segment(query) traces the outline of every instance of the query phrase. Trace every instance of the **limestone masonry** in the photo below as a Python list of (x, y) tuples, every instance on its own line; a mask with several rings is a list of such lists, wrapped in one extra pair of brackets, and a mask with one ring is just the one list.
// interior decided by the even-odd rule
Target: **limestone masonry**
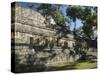
[[(12, 23), (12, 29), (13, 31), (14, 29), (14, 33), (12, 30), (12, 43), (12, 44), (16, 43), (14, 44), (16, 45), (12, 46), (12, 53), (14, 49), (15, 51), (15, 55), (16, 59), (15, 60), (18, 64), (22, 64), (26, 65), (30, 63), (34, 64), (32, 65), (39, 64), (45, 64), (47, 66), (54, 66), (56, 64), (69, 63), (75, 61), (79, 59), (79, 55), (76, 55), (74, 59), (70, 54), (69, 48), (72, 49), (73, 49), (74, 44), (75, 44), (75, 40), (73, 39), (73, 35), (71, 34), (66, 35), (68, 36), (67, 38), (63, 38), (61, 39), (57, 42), (58, 35), (56, 34), (57, 30), (53, 28), (52, 27), (48, 22), (49, 21), (46, 21), (45, 17), (41, 15), (42, 14), (36, 11), (26, 7), (22, 7), (17, 5), (15, 5), (15, 17), (14, 16), (13, 19), (15, 18), (15, 21), (13, 22)], [(66, 45), (64, 49), (63, 51), (64, 44), (65, 45)], [(73, 50), (71, 51), (74, 52)]]

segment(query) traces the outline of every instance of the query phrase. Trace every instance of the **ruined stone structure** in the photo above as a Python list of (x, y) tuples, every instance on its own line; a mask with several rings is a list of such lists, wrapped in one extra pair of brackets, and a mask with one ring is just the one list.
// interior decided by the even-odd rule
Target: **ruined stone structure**
[[(55, 64), (66, 63), (72, 62), (80, 58), (76, 55), (76, 56), (73, 60), (73, 58), (74, 57), (70, 56), (70, 52), (69, 48), (72, 49), (75, 43), (75, 39), (74, 41), (73, 36), (72, 34), (67, 34), (67, 38), (64, 38), (60, 39), (57, 43), (57, 39), (58, 35), (56, 34), (57, 30), (53, 28), (52, 27), (49, 23), (47, 23), (46, 19), (39, 13), (38, 12), (26, 7), (23, 7), (15, 5), (15, 15), (16, 16), (12, 17), (12, 25), (11, 23), (12, 29), (12, 52), (15, 51), (15, 58), (16, 56), (15, 62), (17, 62), (20, 64), (24, 64), (25, 65), (31, 63), (34, 65), (35, 64), (45, 64), (47, 66), (54, 66)], [(14, 18), (14, 22), (13, 20)], [(72, 52), (74, 52), (73, 50)], [(17, 60), (18, 58), (18, 61)]]

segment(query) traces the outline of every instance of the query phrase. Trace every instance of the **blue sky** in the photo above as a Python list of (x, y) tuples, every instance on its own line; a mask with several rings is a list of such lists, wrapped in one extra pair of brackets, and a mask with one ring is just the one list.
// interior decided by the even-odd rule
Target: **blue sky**
[[(63, 5), (61, 8), (62, 14), (63, 12), (65, 19), (66, 17), (66, 8), (69, 6), (67, 5)], [(18, 4), (25, 7), (30, 6), (32, 3), (33, 5), (33, 3), (21, 2), (16, 3)], [(80, 22), (82, 21), (77, 19), (76, 22), (76, 29), (80, 28), (80, 27), (84, 25)], [(70, 30), (73, 30), (74, 28), (74, 23), (72, 22), (68, 24), (70, 28)], [(34, 3), (36, 5), (38, 4), (36, 2), (36, 4)], [(73, 12), (73, 14), (74, 14), (74, 13)], [(67, 18), (68, 18), (68, 17), (67, 16)]]
[[(81, 20), (76, 20), (76, 29), (77, 29), (83, 26), (83, 23), (82, 25)], [(70, 30), (73, 30), (74, 28), (74, 23), (72, 21), (70, 25)]]

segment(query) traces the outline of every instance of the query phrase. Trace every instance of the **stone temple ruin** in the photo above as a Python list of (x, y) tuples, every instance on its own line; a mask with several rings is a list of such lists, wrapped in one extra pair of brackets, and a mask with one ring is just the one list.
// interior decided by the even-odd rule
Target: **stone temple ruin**
[[(47, 66), (55, 66), (56, 64), (60, 64), (73, 62), (79, 59), (79, 57), (77, 54), (74, 59), (70, 54), (72, 53), (70, 52), (74, 53), (73, 49), (74, 43), (75, 45), (75, 40), (72, 38), (74, 38), (72, 34), (67, 34), (66, 36), (68, 37), (64, 38), (61, 38), (58, 42), (57, 39), (59, 35), (56, 34), (57, 30), (51, 27), (54, 26), (48, 22), (45, 17), (41, 15), (42, 14), (36, 11), (26, 7), (22, 7), (17, 5), (15, 5), (15, 9), (13, 10), (12, 8), (12, 11), (15, 11), (14, 16), (14, 17), (12, 15), (12, 25), (11, 23), (12, 29), (11, 35), (12, 45), (12, 55), (14, 51), (15, 53), (15, 63), (17, 64), (28, 65), (28, 64), (35, 65), (42, 65), (40, 64)], [(16, 65), (14, 66), (18, 67)], [(14, 19), (14, 22), (13, 20)]]

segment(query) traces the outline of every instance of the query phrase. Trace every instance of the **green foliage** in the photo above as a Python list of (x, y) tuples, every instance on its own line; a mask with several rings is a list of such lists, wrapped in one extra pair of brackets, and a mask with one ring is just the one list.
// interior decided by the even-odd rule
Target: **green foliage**
[(76, 22), (75, 24), (76, 20), (76, 19), (80, 19), (82, 21), (83, 25), (82, 30), (83, 28), (83, 32), (87, 38), (91, 39), (91, 37), (93, 34), (93, 27), (95, 26), (97, 29), (97, 8), (95, 7), (87, 7), (73, 6), (69, 6), (66, 11), (68, 17), (75, 23), (74, 27), (74, 31), (76, 34)]
[(66, 21), (62, 13), (58, 11), (54, 11), (53, 13), (52, 11), (52, 16), (57, 24), (60, 25), (64, 25), (65, 26), (66, 25)]
[(59, 10), (61, 6), (62, 5), (58, 5), (54, 6), (50, 4), (41, 4), (38, 9), (38, 10), (42, 10), (44, 12), (42, 14), (46, 16), (52, 16), (55, 21), (57, 25), (66, 25), (66, 21), (63, 14), (59, 11)]
[[(83, 21), (83, 31), (87, 38), (91, 39), (91, 36), (94, 35), (93, 32), (93, 30), (94, 32), (93, 27), (95, 27), (97, 28), (97, 11), (96, 13), (97, 9), (95, 7), (93, 8), (89, 7), (85, 7), (82, 12), (81, 20)], [(94, 8), (95, 8), (95, 9), (94, 10)]]
[(43, 11), (42, 14), (48, 16), (49, 14), (50, 16), (52, 11), (51, 4), (41, 4), (38, 8), (38, 10), (42, 10)]
[(77, 18), (80, 18), (81, 14), (81, 7), (79, 6), (70, 6), (68, 7), (66, 12), (68, 17), (74, 22), (75, 22)]

